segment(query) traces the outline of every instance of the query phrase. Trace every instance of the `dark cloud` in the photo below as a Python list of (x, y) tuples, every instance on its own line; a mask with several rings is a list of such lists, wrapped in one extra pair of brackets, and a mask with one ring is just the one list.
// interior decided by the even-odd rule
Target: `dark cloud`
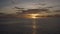
[(25, 8), (15, 7), (14, 8), (19, 9), (23, 9)]

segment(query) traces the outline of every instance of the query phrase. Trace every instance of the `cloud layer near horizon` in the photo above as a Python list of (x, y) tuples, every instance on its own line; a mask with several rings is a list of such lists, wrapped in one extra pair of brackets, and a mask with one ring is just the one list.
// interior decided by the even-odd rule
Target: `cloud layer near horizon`
[[(44, 7), (50, 7), (50, 6), (53, 6), (54, 7), (53, 9), (60, 9), (60, 0), (0, 0), (0, 12), (4, 12), (4, 13), (15, 13), (16, 12), (15, 9), (11, 9), (14, 8), (16, 5), (17, 7), (21, 7), (21, 8), (27, 8), (27, 9), (35, 9), (35, 8), (38, 8), (41, 7), (44, 8)], [(9, 9), (7, 10), (7, 9)], [(54, 6), (55, 6), (55, 7)]]

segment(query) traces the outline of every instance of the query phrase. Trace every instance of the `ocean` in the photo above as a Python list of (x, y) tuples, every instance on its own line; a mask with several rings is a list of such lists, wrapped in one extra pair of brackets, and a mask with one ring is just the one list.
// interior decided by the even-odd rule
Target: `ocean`
[[(0, 18), (0, 34), (60, 34), (60, 18), (58, 17), (45, 17), (47, 18), (42, 18), (34, 19), (22, 18)], [(34, 23), (36, 24), (33, 24)]]

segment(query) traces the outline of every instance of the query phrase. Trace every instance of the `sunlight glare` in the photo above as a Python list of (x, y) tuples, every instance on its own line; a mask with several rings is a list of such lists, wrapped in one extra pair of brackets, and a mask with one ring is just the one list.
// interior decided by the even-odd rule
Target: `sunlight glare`
[(39, 17), (35, 17), (39, 15), (40, 14), (28, 14), (32, 17), (31, 18), (35, 19)]

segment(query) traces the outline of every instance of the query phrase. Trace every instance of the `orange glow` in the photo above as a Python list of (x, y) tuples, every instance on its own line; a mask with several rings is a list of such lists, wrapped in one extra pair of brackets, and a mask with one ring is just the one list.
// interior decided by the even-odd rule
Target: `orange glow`
[(39, 17), (35, 17), (39, 15), (40, 14), (28, 14), (30, 17), (31, 18), (35, 19)]
[(36, 29), (36, 27), (37, 26), (33, 25), (33, 29)]
[(46, 18), (47, 16), (48, 15), (38, 14), (24, 14), (24, 17), (27, 18), (37, 19), (38, 18), (44, 18), (42, 17)]

